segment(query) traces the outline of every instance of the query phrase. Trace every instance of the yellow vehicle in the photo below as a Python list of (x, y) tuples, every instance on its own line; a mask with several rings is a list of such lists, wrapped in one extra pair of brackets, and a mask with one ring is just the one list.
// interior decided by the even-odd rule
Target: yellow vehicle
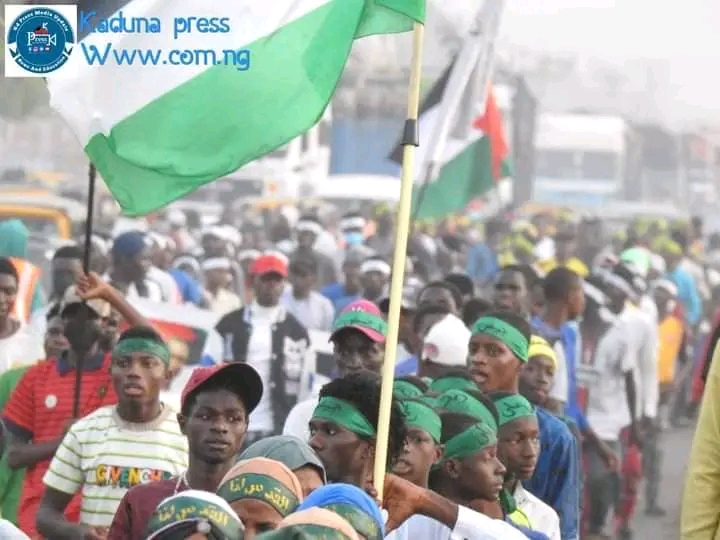
[(19, 219), (26, 225), (32, 235), (37, 235), (50, 239), (70, 240), (85, 222), (87, 209), (83, 204), (74, 200), (52, 195), (38, 196), (9, 193), (0, 193), (0, 220)]

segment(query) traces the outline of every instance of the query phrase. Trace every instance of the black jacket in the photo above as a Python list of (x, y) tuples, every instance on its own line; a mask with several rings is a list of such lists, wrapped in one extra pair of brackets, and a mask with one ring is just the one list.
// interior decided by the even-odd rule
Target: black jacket
[[(270, 392), (272, 407), (274, 433), (280, 434), (286, 418), (291, 408), (297, 403), (303, 367), (310, 345), (310, 339), (306, 328), (291, 314), (283, 310), (277, 321), (272, 327), (272, 347), (270, 388), (264, 388), (264, 393)], [(252, 330), (251, 313), (248, 306), (227, 314), (217, 323), (216, 328), (226, 345), (226, 349), (224, 361), (247, 362), (247, 352), (249, 340)]]

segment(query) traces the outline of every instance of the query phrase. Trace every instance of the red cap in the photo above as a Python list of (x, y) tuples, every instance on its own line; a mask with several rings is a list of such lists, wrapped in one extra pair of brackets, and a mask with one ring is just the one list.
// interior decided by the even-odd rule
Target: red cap
[(194, 369), (181, 394), (181, 405), (184, 409), (185, 403), (189, 396), (198, 390), (204, 385), (222, 374), (223, 381), (231, 386), (244, 403), (248, 415), (254, 410), (262, 398), (263, 388), (261, 377), (253, 367), (244, 363), (227, 363), (208, 367), (199, 367)]
[(250, 267), (250, 274), (259, 276), (272, 273), (278, 274), (284, 278), (288, 277), (288, 266), (286, 262), (275, 255), (265, 254), (255, 260)]

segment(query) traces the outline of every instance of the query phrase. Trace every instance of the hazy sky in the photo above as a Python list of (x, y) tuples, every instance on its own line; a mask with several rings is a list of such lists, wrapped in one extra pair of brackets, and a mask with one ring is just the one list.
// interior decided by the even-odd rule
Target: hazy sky
[[(642, 57), (668, 60), (668, 70), (664, 77), (664, 106), (673, 108), (673, 115), (720, 118), (720, 31), (720, 0), (686, 0), (679, 2), (648, 0), (507, 0), (501, 30), (502, 41), (538, 50), (578, 52), (583, 58), (595, 56), (613, 61)], [(445, 0), (437, 7), (455, 18), (474, 11), (478, 0)]]

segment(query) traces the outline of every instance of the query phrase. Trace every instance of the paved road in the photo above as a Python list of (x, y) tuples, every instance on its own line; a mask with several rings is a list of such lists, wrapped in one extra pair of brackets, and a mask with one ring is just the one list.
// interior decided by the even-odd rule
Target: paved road
[(664, 434), (663, 446), (665, 450), (662, 485), (660, 503), (668, 512), (667, 518), (647, 518), (644, 513), (644, 502), (640, 501), (634, 523), (635, 540), (679, 540), (679, 512), (681, 500), (681, 494), (684, 483), (684, 474), (693, 434), (693, 428), (684, 428), (670, 431)]

